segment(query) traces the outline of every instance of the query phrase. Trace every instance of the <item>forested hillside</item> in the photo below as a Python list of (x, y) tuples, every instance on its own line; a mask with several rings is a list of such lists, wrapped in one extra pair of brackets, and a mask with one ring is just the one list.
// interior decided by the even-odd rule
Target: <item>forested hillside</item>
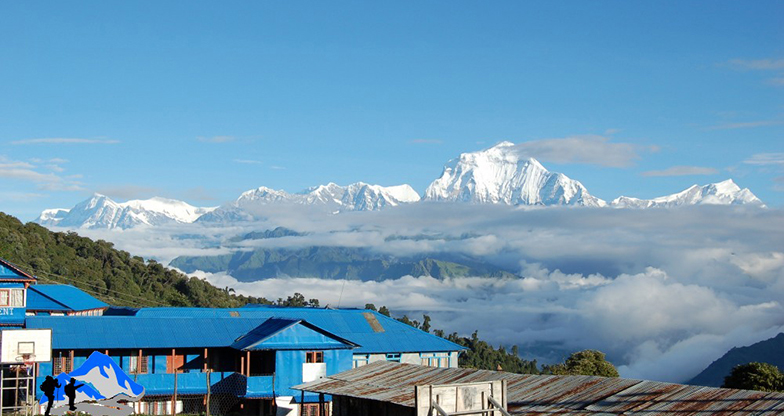
[(265, 299), (231, 294), (226, 290), (216, 288), (205, 281), (191, 277), (167, 268), (153, 260), (146, 261), (142, 258), (114, 248), (112, 243), (100, 240), (96, 241), (71, 233), (54, 232), (34, 223), (23, 224), (13, 217), (0, 212), (0, 256), (38, 277), (41, 283), (66, 283), (76, 286), (113, 305), (122, 306), (186, 306), (235, 307), (250, 303), (270, 303)]

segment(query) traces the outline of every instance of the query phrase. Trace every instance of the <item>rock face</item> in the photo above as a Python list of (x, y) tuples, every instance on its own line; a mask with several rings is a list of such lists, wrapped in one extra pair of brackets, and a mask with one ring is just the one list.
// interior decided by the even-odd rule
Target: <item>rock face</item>
[(447, 163), (440, 178), (431, 183), (425, 191), (424, 200), (433, 201), (448, 201), (518, 205), (573, 205), (599, 207), (607, 205), (604, 201), (589, 194), (587, 190), (581, 183), (562, 174), (548, 171), (536, 159), (521, 157), (512, 142), (502, 142), (488, 149), (472, 153), (465, 153)]
[(647, 200), (623, 196), (617, 198), (611, 202), (611, 206), (619, 208), (670, 208), (688, 205), (700, 205), (704, 204), (723, 205), (741, 205), (748, 204), (764, 206), (761, 200), (754, 195), (748, 188), (741, 189), (731, 178), (724, 181), (703, 186), (694, 185), (679, 193)]
[(123, 203), (118, 203), (103, 195), (96, 193), (90, 198), (69, 209), (55, 209), (45, 210), (35, 221), (41, 225), (50, 226), (97, 229), (101, 228), (112, 229), (116, 228), (125, 229), (143, 225), (153, 226), (174, 223), (192, 223), (202, 215), (216, 209), (195, 207), (181, 201), (157, 197), (145, 200), (133, 200)]

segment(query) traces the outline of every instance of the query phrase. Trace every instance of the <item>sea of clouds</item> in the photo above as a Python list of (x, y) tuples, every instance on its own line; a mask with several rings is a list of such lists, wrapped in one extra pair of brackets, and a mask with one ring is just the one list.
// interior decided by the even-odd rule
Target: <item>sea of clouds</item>
[[(93, 238), (103, 238), (132, 253), (166, 262), (179, 255), (212, 255), (263, 247), (301, 247), (317, 245), (362, 247), (400, 257), (433, 253), (457, 253), (473, 256), (515, 272), (522, 277), (509, 279), (472, 277), (439, 280), (425, 276), (374, 282), (277, 277), (243, 283), (224, 273), (192, 273), (220, 287), (232, 287), (239, 293), (276, 299), (298, 292), (332, 306), (361, 307), (367, 303), (387, 306), (396, 315), (420, 320), (423, 313), (431, 315), (434, 327), (466, 336), (478, 329), (480, 337), (496, 345), (518, 345), (524, 358), (548, 362), (560, 361), (572, 351), (591, 348), (605, 352), (624, 377), (682, 382), (691, 378), (730, 349), (767, 339), (784, 330), (784, 210), (713, 206), (644, 210), (566, 208), (531, 208), (425, 203), (374, 212), (354, 212), (331, 215), (301, 207), (265, 207), (257, 213), (259, 222), (228, 225), (189, 225), (109, 231), (79, 231)], [(283, 226), (308, 235), (227, 244), (228, 237)]]

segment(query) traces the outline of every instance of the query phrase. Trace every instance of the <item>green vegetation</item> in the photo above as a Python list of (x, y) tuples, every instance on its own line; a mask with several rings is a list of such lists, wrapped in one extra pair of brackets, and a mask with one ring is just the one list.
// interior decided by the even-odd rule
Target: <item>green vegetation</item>
[[(502, 371), (524, 374), (540, 374), (536, 360), (530, 361), (519, 358), (518, 346), (512, 346), (511, 351), (506, 351), (505, 346), (500, 346), (496, 349), (486, 342), (479, 339), (477, 330), (469, 337), (460, 337), (454, 332), (445, 338), (469, 349), (459, 356), (459, 366), (463, 368), (471, 368)], [(436, 330), (434, 334), (442, 336), (444, 332)]]
[(737, 365), (731, 370), (730, 374), (725, 377), (723, 387), (730, 388), (771, 392), (784, 391), (784, 376), (776, 366), (766, 363), (753, 362), (747, 364)]
[[(465, 256), (436, 258), (427, 257), (403, 259), (371, 252), (363, 248), (345, 247), (315, 246), (295, 249), (285, 248), (261, 248), (251, 252), (241, 251), (230, 254), (215, 256), (182, 256), (173, 260), (171, 265), (186, 272), (201, 270), (208, 272), (228, 272), (239, 281), (252, 281), (284, 275), (294, 277), (316, 277), (324, 279), (352, 279), (366, 281), (379, 281), (398, 278), (407, 275), (416, 276), (431, 276), (435, 278), (470, 276), (482, 276), (515, 278), (514, 274), (499, 268)], [(263, 238), (277, 238), (273, 236), (288, 234), (286, 230), (278, 229), (244, 236)]]
[(605, 354), (596, 350), (583, 350), (572, 354), (562, 363), (544, 367), (543, 372), (548, 374), (559, 375), (584, 375), (608, 377), (619, 377), (619, 373), (612, 363), (606, 361)]
[(140, 257), (115, 249), (111, 243), (102, 240), (94, 241), (71, 232), (66, 233), (54, 232), (34, 223), (23, 224), (16, 218), (0, 213), (0, 256), (38, 277), (41, 283), (66, 283), (80, 288), (108, 303), (119, 306), (188, 306), (237, 307), (249, 303), (272, 303), (265, 299), (231, 294), (229, 289), (218, 289), (203, 280), (191, 277), (167, 268), (153, 260), (146, 261)]

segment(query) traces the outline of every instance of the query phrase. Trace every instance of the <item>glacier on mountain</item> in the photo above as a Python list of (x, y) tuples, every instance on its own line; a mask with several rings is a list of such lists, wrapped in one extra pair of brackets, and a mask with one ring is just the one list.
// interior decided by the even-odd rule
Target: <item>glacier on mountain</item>
[(244, 192), (234, 201), (221, 207), (199, 219), (200, 222), (243, 220), (249, 220), (254, 218), (253, 212), (257, 212), (266, 205), (277, 204), (292, 204), (318, 207), (334, 213), (346, 211), (377, 211), (382, 209), (416, 202), (420, 200), (419, 194), (410, 186), (406, 184), (387, 187), (358, 182), (345, 186), (341, 186), (334, 183), (312, 187), (298, 193), (291, 194), (281, 190), (272, 189), (264, 186)]
[(102, 228), (111, 229), (115, 228), (126, 229), (141, 225), (163, 225), (169, 223), (191, 223), (202, 215), (215, 209), (195, 207), (181, 201), (157, 197), (145, 200), (132, 200), (122, 203), (118, 203), (106, 196), (96, 193), (90, 198), (79, 203), (71, 209), (52, 209), (46, 210), (34, 221), (42, 225), (50, 226), (97, 229)]
[(312, 187), (298, 193), (291, 193), (262, 186), (242, 193), (237, 199), (216, 208), (199, 208), (180, 201), (156, 197), (145, 200), (133, 200), (123, 203), (118, 203), (103, 195), (97, 194), (69, 209), (47, 209), (34, 221), (46, 226), (97, 229), (126, 229), (142, 225), (155, 226), (176, 223), (226, 223), (258, 220), (272, 206), (298, 206), (334, 214), (352, 211), (373, 211), (425, 201), (434, 201), (481, 204), (500, 204), (516, 206), (568, 206), (634, 208), (669, 208), (690, 205), (716, 204), (723, 205), (746, 205), (765, 206), (747, 187), (742, 189), (731, 180), (701, 186), (695, 185), (679, 193), (651, 199), (643, 199), (621, 196), (609, 203), (590, 194), (585, 186), (561, 173), (551, 172), (535, 159), (522, 154), (518, 146), (510, 142), (502, 142), (484, 150), (461, 154), (446, 164), (441, 175), (428, 186), (422, 197), (408, 184), (387, 187), (358, 182), (343, 186), (332, 183)]
[(622, 208), (670, 208), (689, 205), (743, 205), (748, 204), (764, 207), (762, 201), (758, 198), (747, 188), (742, 189), (731, 179), (720, 182), (702, 186), (694, 185), (681, 192), (651, 199), (641, 199), (623, 196), (617, 198), (610, 203), (611, 207)]
[(586, 188), (579, 182), (559, 173), (550, 172), (534, 159), (521, 156), (512, 142), (502, 142), (488, 149), (471, 153), (464, 153), (447, 163), (440, 178), (431, 183), (426, 190), (423, 199), (430, 201), (451, 201), (516, 205), (574, 205), (596, 207), (606, 206), (606, 202), (589, 194)]

